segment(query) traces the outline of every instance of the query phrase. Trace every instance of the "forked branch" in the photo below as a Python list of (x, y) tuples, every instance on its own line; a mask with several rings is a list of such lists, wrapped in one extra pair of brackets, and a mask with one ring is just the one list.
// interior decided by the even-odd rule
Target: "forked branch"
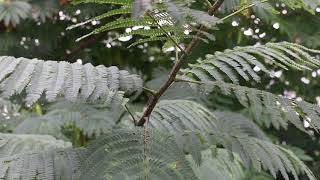
[[(152, 112), (160, 98), (172, 84), (174, 81), (182, 65), (185, 61), (187, 55), (191, 53), (193, 48), (197, 45), (200, 39), (203, 34), (201, 33), (207, 28), (204, 26), (200, 26), (198, 33), (195, 36), (188, 45), (184, 52), (180, 57), (178, 61), (176, 61), (169, 75), (167, 80), (154, 95), (149, 98), (147, 107), (143, 114), (141, 118), (136, 124), (138, 126), (143, 126), (149, 118)], [(217, 11), (224, 1), (225, 0), (217, 0), (207, 13), (212, 16), (217, 12)]]

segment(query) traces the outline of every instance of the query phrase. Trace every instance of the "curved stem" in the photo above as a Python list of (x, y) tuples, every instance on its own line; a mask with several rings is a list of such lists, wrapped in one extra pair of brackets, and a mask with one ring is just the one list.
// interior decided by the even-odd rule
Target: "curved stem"
[[(235, 15), (236, 15), (241, 12), (254, 6), (255, 6), (255, 4), (252, 4), (245, 6), (234, 12), (226, 16), (219, 20), (222, 22), (229, 18), (234, 16)], [(265, 1), (261, 1), (260, 3), (264, 3), (268, 1), (269, 0), (263, 0)]]
[(124, 105), (124, 106), (126, 110), (129, 114), (133, 120), (134, 124), (136, 124), (136, 120), (133, 114), (130, 110), (127, 105)]
[(153, 96), (156, 95), (156, 91), (148, 88), (147, 87), (143, 87), (143, 91), (144, 90), (149, 93), (153, 95)]

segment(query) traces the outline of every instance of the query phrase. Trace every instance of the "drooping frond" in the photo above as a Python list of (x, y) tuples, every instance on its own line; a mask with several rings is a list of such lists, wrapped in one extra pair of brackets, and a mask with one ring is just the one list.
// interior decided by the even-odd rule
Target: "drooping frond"
[(211, 150), (206, 150), (202, 152), (202, 159), (204, 159), (203, 163), (199, 166), (190, 158), (189, 158), (191, 162), (192, 167), (196, 175), (202, 180), (240, 180), (244, 179), (245, 175), (245, 171), (242, 165), (241, 160), (235, 153), (233, 157), (231, 157), (227, 150), (220, 148), (216, 148)]
[(300, 8), (304, 9), (314, 14), (315, 13), (315, 9), (320, 5), (320, 2), (317, 0), (281, 0), (281, 2), (282, 2), (288, 6), (293, 9), (297, 9)]
[(122, 107), (118, 106), (110, 107), (103, 107), (101, 108), (86, 104), (80, 103), (71, 103), (61, 102), (63, 103), (58, 103), (52, 106), (51, 110), (47, 115), (51, 117), (50, 121), (59, 125), (64, 125), (68, 123), (72, 123), (82, 131), (86, 135), (90, 137), (96, 137), (109, 131), (114, 128), (117, 122), (124, 111)]
[(19, 134), (33, 134), (46, 135), (50, 135), (56, 138), (65, 140), (67, 139), (62, 132), (62, 129), (60, 125), (52, 122), (50, 122), (51, 118), (51, 116), (43, 115), (45, 116), (40, 116), (30, 117), (25, 119), (14, 128), (14, 133)]
[[(273, 7), (271, 2), (262, 2), (262, 0), (251, 0), (247, 1), (235, 0), (230, 0), (226, 1), (222, 4), (221, 9), (224, 12), (231, 12), (232, 10), (241, 8), (243, 5), (247, 5), (252, 3), (256, 5), (256, 6), (252, 8), (254, 12), (255, 13), (259, 16), (263, 18), (270, 18), (265, 15), (271, 15), (277, 13), (277, 12)], [(282, 3), (291, 9), (295, 10), (296, 9), (302, 9), (307, 11), (311, 13), (311, 14), (315, 14), (316, 7), (317, 8), (320, 4), (320, 2), (316, 0), (279, 0), (279, 3)]]
[(249, 135), (257, 138), (266, 140), (267, 138), (263, 131), (255, 124), (249, 119), (241, 114), (228, 111), (215, 111), (213, 112), (217, 119), (219, 119), (218, 123), (218, 127), (222, 127), (227, 130), (222, 131), (237, 134), (247, 134)]
[(0, 4), (0, 22), (3, 22), (5, 26), (13, 25), (14, 27), (19, 24), (22, 19), (26, 19), (28, 17), (32, 7), (31, 6), (28, 2), (20, 1), (1, 1)]
[(143, 179), (147, 176), (147, 179), (158, 180), (166, 179), (167, 180), (195, 180), (197, 179), (184, 155), (180, 151), (173, 140), (169, 136), (150, 130), (146, 141), (148, 147), (147, 150), (145, 149), (144, 134), (143, 129), (129, 130), (125, 130), (115, 130), (112, 132), (106, 134), (87, 147), (86, 160), (82, 163), (83, 165), (80, 170), (81, 174), (81, 179), (85, 180), (92, 179)]
[(1, 95), (5, 97), (10, 97), (16, 94), (21, 94), (25, 90), (26, 94), (26, 104), (32, 104), (38, 100), (44, 94), (47, 101), (54, 101), (59, 96), (65, 96), (66, 99), (70, 101), (75, 101), (81, 99), (91, 101), (95, 101), (99, 99), (107, 103), (122, 101), (123, 97), (123, 93), (121, 91), (128, 93), (141, 89), (142, 85), (142, 80), (136, 75), (132, 75), (125, 71), (113, 66), (108, 68), (101, 65), (96, 67), (89, 64), (82, 65), (78, 63), (71, 64), (63, 61), (62, 62), (46, 61), (34, 59), (18, 58), (3, 56), (0, 59), (0, 67), (1, 71), (0, 76)]
[(249, 120), (239, 114), (234, 113), (230, 112), (212, 112), (203, 106), (193, 101), (185, 100), (162, 100), (157, 106), (151, 115), (149, 125), (154, 128), (169, 132), (173, 134), (180, 131), (182, 132), (186, 130), (191, 131), (197, 131), (206, 133), (212, 129), (220, 129), (226, 133), (242, 135), (250, 135), (262, 139), (266, 139), (266, 137), (261, 129)]
[[(170, 134), (175, 137), (178, 144), (181, 143), (180, 148), (186, 149), (192, 156), (196, 163), (201, 165), (201, 151), (205, 144), (209, 143), (210, 144), (221, 145), (232, 152), (239, 154), (244, 166), (253, 168), (258, 171), (267, 170), (276, 178), (278, 171), (286, 180), (290, 179), (288, 174), (294, 175), (295, 179), (298, 180), (298, 174), (301, 173), (306, 174), (311, 180), (315, 179), (309, 168), (294, 161), (296, 157), (293, 152), (289, 154), (284, 152), (282, 148), (269, 142), (260, 129), (254, 125), (247, 125), (253, 123), (243, 117), (239, 118), (235, 114), (229, 115), (218, 112), (219, 116), (216, 116), (204, 107), (195, 103), (188, 101), (161, 101), (155, 109), (150, 118), (149, 126)], [(258, 137), (262, 135), (262, 139)], [(236, 119), (230, 119), (234, 117)]]
[(274, 178), (268, 174), (264, 172), (258, 172), (250, 170), (243, 168), (242, 161), (238, 154), (234, 153), (231, 155), (226, 149), (214, 147), (212, 147), (209, 149), (201, 152), (202, 155), (203, 163), (199, 166), (192, 160), (190, 156), (186, 156), (191, 163), (191, 165), (196, 175), (202, 180), (211, 180), (215, 179), (220, 180), (274, 180)]
[(277, 172), (281, 172), (280, 173), (284, 179), (289, 180), (289, 173), (293, 176), (295, 180), (299, 180), (298, 174), (306, 175), (310, 180), (317, 180), (309, 168), (291, 151), (280, 146), (273, 144), (270, 142), (250, 137), (234, 137), (234, 140), (231, 140), (235, 143), (225, 141), (223, 142), (228, 142), (224, 146), (228, 147), (234, 152), (238, 153), (246, 166), (247, 163), (252, 164), (252, 167), (258, 171), (261, 171), (261, 169), (268, 170), (275, 179), (277, 176)]
[(20, 154), (25, 153), (42, 151), (55, 149), (66, 148), (71, 147), (71, 143), (66, 142), (59, 140), (57, 140), (51, 136), (45, 135), (26, 135), (20, 134), (22, 135), (12, 134), (4, 134), (0, 133), (0, 158), (6, 157), (9, 156), (16, 154)]
[[(191, 154), (197, 164), (201, 164), (202, 161), (200, 152), (204, 148), (208, 147), (201, 142), (202, 138), (210, 142), (210, 132), (217, 130), (227, 134), (232, 134), (240, 136), (245, 136), (250, 135), (257, 138), (266, 139), (266, 137), (261, 129), (253, 123), (240, 115), (230, 113), (226, 113), (225, 117), (221, 118), (223, 112), (217, 112), (217, 115), (196, 102), (185, 100), (162, 100), (157, 106), (151, 115), (149, 125), (152, 128), (171, 134), (175, 137), (180, 148), (186, 152)], [(232, 116), (237, 117), (234, 120)]]
[(117, 121), (118, 121), (124, 110), (120, 105), (112, 105), (112, 107), (101, 106), (101, 108), (99, 104), (87, 104), (82, 102), (78, 102), (72, 103), (65, 101), (60, 101), (55, 103), (49, 107), (48, 112), (41, 116), (26, 118), (23, 122), (19, 124), (15, 130), (15, 133), (32, 134), (46, 134), (51, 135), (57, 138), (65, 139), (65, 138), (61, 131), (61, 127), (72, 124), (73, 125), (81, 130), (83, 134), (89, 137), (97, 137), (115, 127)]
[(15, 127), (16, 123), (18, 123), (20, 114), (19, 112), (21, 105), (17, 104), (2, 98), (0, 98), (0, 132), (4, 132), (12, 130), (10, 129), (14, 127)]
[(198, 63), (194, 64), (189, 64), (190, 68), (182, 70), (184, 74), (202, 81), (231, 81), (237, 85), (239, 82), (239, 76), (246, 81), (253, 80), (258, 82), (260, 81), (260, 77), (254, 69), (256, 67), (266, 73), (271, 74), (270, 70), (268, 69), (267, 65), (274, 65), (284, 69), (292, 68), (298, 70), (308, 70), (320, 66), (320, 60), (313, 56), (320, 54), (320, 51), (309, 49), (300, 45), (286, 42), (279, 43), (268, 43), (264, 45), (249, 46), (243, 47), (237, 47), (232, 50), (227, 50), (223, 52), (217, 52), (213, 55), (207, 55), (204, 60), (198, 60)]
[[(209, 132), (217, 130), (221, 131), (227, 134), (236, 134), (239, 136), (245, 136), (250, 135), (257, 138), (266, 139), (266, 137), (261, 129), (249, 120), (240, 115), (225, 112), (227, 117), (219, 118), (223, 112), (217, 112), (217, 116), (203, 106), (193, 101), (185, 100), (162, 100), (156, 107), (150, 117), (149, 127), (171, 134), (175, 137), (180, 149), (183, 149), (187, 153), (191, 154), (197, 164), (201, 164), (202, 161), (200, 152), (203, 148), (207, 148), (207, 144), (203, 143), (201, 139), (206, 139), (206, 141), (210, 141)], [(232, 119), (232, 116), (237, 117), (236, 119)]]
[(220, 82), (206, 82), (199, 87), (203, 88), (208, 91), (220, 91), (227, 95), (234, 95), (237, 99), (244, 107), (248, 107), (253, 108), (253, 117), (257, 122), (261, 117), (265, 115), (269, 117), (272, 125), (278, 129), (282, 127), (286, 128), (288, 122), (292, 123), (295, 126), (302, 131), (306, 131), (303, 125), (303, 121), (309, 122), (311, 127), (312, 128), (317, 131), (320, 129), (320, 108), (316, 105), (304, 101), (292, 100), (264, 91), (228, 83)]
[(16, 155), (0, 158), (0, 179), (20, 179), (33, 180), (37, 179), (46, 180), (55, 180), (59, 179), (64, 180), (74, 180), (78, 179), (78, 171), (80, 164), (81, 154), (81, 150), (46, 150), (48, 151), (40, 150), (42, 151), (32, 153), (16, 154)]

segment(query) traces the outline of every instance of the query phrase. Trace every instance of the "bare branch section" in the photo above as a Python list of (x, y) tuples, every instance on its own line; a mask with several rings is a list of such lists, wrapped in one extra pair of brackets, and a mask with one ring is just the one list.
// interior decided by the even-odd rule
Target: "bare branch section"
[[(187, 55), (191, 53), (193, 48), (197, 45), (199, 41), (201, 36), (203, 35), (202, 32), (207, 28), (204, 26), (200, 26), (198, 33), (195, 36), (188, 45), (183, 54), (181, 55), (179, 59), (174, 65), (169, 75), (167, 80), (154, 95), (149, 98), (147, 107), (143, 115), (140, 120), (135, 124), (138, 126), (143, 126), (149, 118), (156, 105), (160, 98), (172, 84), (175, 80), (176, 76), (185, 60), (187, 56)], [(213, 6), (212, 6), (208, 12), (209, 15), (213, 16), (217, 11), (224, 1), (225, 0), (217, 0)]]

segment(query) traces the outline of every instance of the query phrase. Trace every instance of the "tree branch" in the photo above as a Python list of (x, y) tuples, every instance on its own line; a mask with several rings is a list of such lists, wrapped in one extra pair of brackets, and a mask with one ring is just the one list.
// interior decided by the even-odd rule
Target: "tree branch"
[[(143, 126), (148, 120), (151, 114), (160, 98), (170, 86), (171, 86), (175, 79), (181, 67), (184, 62), (187, 55), (191, 53), (193, 48), (197, 45), (199, 41), (201, 36), (203, 35), (201, 31), (207, 30), (205, 26), (200, 26), (198, 33), (195, 36), (188, 45), (184, 52), (180, 57), (179, 59), (174, 65), (168, 77), (167, 81), (163, 84), (155, 95), (150, 97), (148, 101), (148, 105), (143, 115), (136, 125), (139, 126)], [(217, 0), (207, 13), (212, 16), (213, 16), (225, 0)]]

